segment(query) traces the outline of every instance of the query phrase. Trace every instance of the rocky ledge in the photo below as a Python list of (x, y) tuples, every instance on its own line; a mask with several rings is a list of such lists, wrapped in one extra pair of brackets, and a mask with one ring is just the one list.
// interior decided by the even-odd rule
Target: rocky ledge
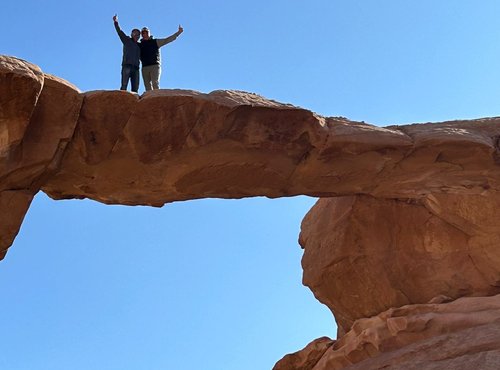
[(387, 127), (382, 128), (337, 117), (322, 117), (310, 111), (241, 91), (215, 91), (208, 94), (184, 90), (158, 90), (139, 95), (123, 91), (95, 91), (83, 93), (66, 81), (43, 73), (37, 66), (13, 57), (0, 56), (0, 260), (14, 240), (34, 194), (42, 190), (54, 199), (88, 198), (108, 204), (161, 206), (167, 202), (209, 197), (236, 198), (255, 196), (279, 197), (305, 194), (321, 198), (304, 219), (300, 239), (303, 249), (304, 282), (335, 316), (340, 329), (337, 341), (322, 337), (295, 354), (285, 356), (275, 368), (291, 370), (407, 368), (436, 369), (446, 362), (447, 368), (500, 368), (498, 325), (500, 284), (500, 230), (497, 223), (500, 185), (499, 156), (500, 118), (491, 118)]

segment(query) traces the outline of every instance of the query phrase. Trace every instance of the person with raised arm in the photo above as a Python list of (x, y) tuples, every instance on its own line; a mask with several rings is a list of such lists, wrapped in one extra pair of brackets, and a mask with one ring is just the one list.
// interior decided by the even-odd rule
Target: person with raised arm
[(168, 37), (155, 39), (150, 33), (150, 30), (146, 27), (142, 28), (141, 33), (142, 38), (139, 44), (140, 48), (140, 57), (142, 64), (142, 76), (146, 91), (160, 88), (159, 83), (161, 72), (161, 63), (160, 48), (165, 45), (176, 40), (179, 35), (183, 32), (183, 28), (179, 24), (178, 31)]
[(121, 77), (121, 90), (127, 90), (128, 82), (130, 80), (132, 91), (138, 93), (139, 83), (140, 56), (141, 50), (138, 41), (140, 36), (140, 32), (138, 28), (131, 31), (131, 36), (129, 37), (121, 30), (118, 21), (118, 17), (115, 13), (113, 17), (114, 25), (120, 39), (123, 44), (123, 51)]

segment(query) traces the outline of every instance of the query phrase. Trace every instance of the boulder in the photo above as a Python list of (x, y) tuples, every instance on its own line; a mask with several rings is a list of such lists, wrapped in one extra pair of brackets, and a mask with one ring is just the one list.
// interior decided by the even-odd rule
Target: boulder
[(392, 307), (398, 307), (408, 304), (426, 303), (435, 296), (445, 295), (454, 299), (463, 296), (488, 296), (500, 293), (500, 227), (497, 223), (500, 206), (500, 198), (496, 192), (486, 192), (480, 195), (433, 194), (420, 199), (381, 199), (363, 195), (320, 199), (304, 218), (299, 240), (304, 250), (302, 264), (304, 272), (302, 281), (313, 291), (315, 297), (331, 309), (342, 332), (348, 331), (355, 320), (376, 315)]

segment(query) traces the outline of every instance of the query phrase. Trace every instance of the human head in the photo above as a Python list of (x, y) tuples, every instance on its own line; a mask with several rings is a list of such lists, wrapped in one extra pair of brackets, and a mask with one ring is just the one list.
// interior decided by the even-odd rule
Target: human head
[(150, 38), (150, 32), (148, 28), (147, 27), (143, 27), (141, 31), (141, 33), (142, 39), (147, 40), (151, 39)]
[(140, 30), (135, 28), (131, 32), (131, 38), (135, 41), (137, 42), (139, 39), (141, 33)]

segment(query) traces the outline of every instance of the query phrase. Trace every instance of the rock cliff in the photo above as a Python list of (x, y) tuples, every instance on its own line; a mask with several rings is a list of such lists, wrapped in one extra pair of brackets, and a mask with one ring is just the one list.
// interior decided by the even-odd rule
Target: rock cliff
[(279, 197), (303, 194), (321, 198), (304, 219), (300, 239), (303, 249), (304, 282), (335, 316), (340, 328), (337, 340), (322, 337), (295, 354), (285, 356), (274, 368), (291, 370), (407, 368), (433, 369), (445, 364), (450, 368), (470, 368), (495, 369), (499, 367), (500, 259), (497, 213), (500, 203), (499, 139), (500, 118), (407, 125), (381, 128), (339, 117), (323, 117), (302, 108), (269, 100), (254, 94), (236, 91), (217, 91), (207, 94), (184, 90), (158, 90), (139, 95), (123, 91), (94, 91), (83, 93), (66, 81), (43, 73), (37, 66), (16, 58), (0, 55), (0, 260), (14, 240), (34, 194), (42, 190), (54, 199), (87, 198), (109, 204), (161, 206), (167, 202), (209, 197), (236, 198), (255, 196)]

